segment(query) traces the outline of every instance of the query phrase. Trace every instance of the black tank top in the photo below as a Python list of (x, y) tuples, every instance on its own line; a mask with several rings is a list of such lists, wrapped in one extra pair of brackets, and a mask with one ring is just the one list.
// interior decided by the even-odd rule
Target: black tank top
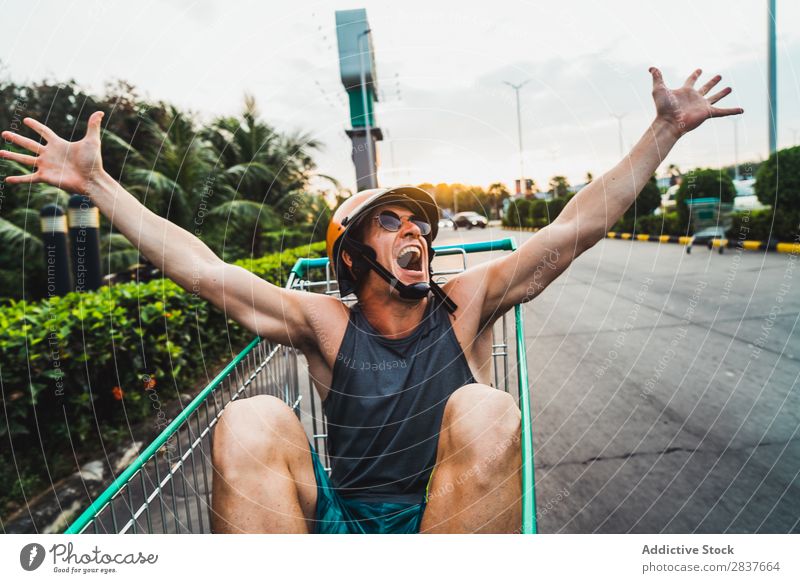
[(328, 443), (332, 469), (331, 480), (341, 496), (366, 500), (390, 500), (400, 502), (418, 502), (423, 495), (436, 458), (439, 431), (447, 399), (458, 388), (475, 380), (453, 330), (446, 307), (430, 295), (423, 320), (414, 332), (403, 339), (385, 339), (371, 326), (358, 305), (352, 306), (349, 321), (334, 367), (330, 391), (324, 403), (328, 426)]

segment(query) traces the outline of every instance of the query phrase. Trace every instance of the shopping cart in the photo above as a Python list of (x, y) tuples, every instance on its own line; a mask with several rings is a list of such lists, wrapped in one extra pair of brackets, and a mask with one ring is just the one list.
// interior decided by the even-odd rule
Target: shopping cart
[(722, 203), (719, 198), (699, 198), (687, 200), (693, 230), (693, 234), (686, 247), (686, 252), (690, 254), (693, 244), (706, 244), (710, 250), (716, 244), (721, 255), (724, 251), (724, 247), (727, 242), (726, 233), (732, 226), (732, 219), (733, 203)]
[[(275, 395), (291, 406), (304, 425), (326, 468), (330, 468), (326, 421), (319, 398), (313, 389), (309, 374), (299, 374), (305, 360), (295, 348), (273, 344), (255, 337), (181, 412), (163, 431), (66, 530), (67, 534), (86, 533), (210, 533), (211, 483), (211, 434), (226, 406), (234, 400), (260, 394)], [(518, 304), (513, 311), (515, 355), (508, 350), (509, 313), (498, 320), (493, 330), (492, 355), (495, 388), (509, 392), (516, 388), (522, 416), (521, 431), (522, 468), (522, 533), (536, 533), (532, 430), (526, 356), (521, 308)], [(441, 285), (448, 277), (467, 269), (468, 257), (478, 253), (511, 252), (516, 248), (514, 240), (508, 238), (495, 241), (436, 247), (434, 277)], [(338, 295), (338, 289), (327, 258), (300, 259), (290, 273), (286, 288)], [(310, 406), (300, 408), (305, 399)]]

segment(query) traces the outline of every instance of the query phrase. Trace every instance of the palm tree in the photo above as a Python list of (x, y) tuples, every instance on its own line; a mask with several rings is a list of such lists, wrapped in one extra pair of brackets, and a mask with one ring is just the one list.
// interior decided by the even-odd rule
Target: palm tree
[[(227, 260), (263, 253), (263, 233), (304, 228), (316, 220), (323, 226), (315, 228), (316, 240), (323, 232), (330, 211), (323, 198), (309, 194), (310, 179), (320, 177), (331, 182), (338, 193), (342, 189), (335, 179), (317, 173), (311, 154), (321, 145), (302, 133), (282, 134), (260, 120), (254, 98), (246, 96), (244, 110), (240, 117), (223, 117), (200, 129), (190, 116), (167, 104), (160, 103), (148, 108), (146, 114), (129, 119), (132, 133), (127, 140), (106, 129), (102, 143), (114, 161), (113, 167), (121, 167), (118, 179), (151, 210), (196, 234)], [(6, 189), (0, 228), (0, 295), (19, 297), (19, 275), (24, 266), (27, 280), (43, 270), (38, 208), (53, 201), (66, 208), (69, 194), (49, 186), (33, 185)], [(106, 274), (119, 271), (138, 261), (139, 252), (101, 217), (101, 250)], [(5, 160), (6, 174), (26, 174), (29, 169)], [(131, 132), (125, 124), (118, 126)]]
[(150, 210), (191, 231), (201, 199), (214, 167), (214, 153), (210, 150), (190, 118), (172, 106), (166, 106), (161, 120), (146, 116), (141, 125), (141, 130), (145, 137), (144, 146), (138, 151), (129, 145), (115, 142), (129, 151), (129, 157), (123, 172), (123, 180), (131, 190)]
[[(220, 169), (214, 189), (220, 196), (209, 215), (225, 220), (225, 240), (233, 239), (233, 245), (243, 247), (247, 252), (257, 256), (262, 253), (262, 231), (272, 231), (307, 224), (309, 219), (307, 212), (297, 212), (301, 208), (315, 208), (307, 191), (310, 180), (316, 176), (328, 179), (338, 188), (338, 184), (333, 178), (315, 173), (315, 166), (310, 151), (319, 149), (319, 143), (302, 133), (280, 134), (260, 119), (255, 99), (247, 94), (241, 119), (232, 117), (217, 118), (204, 133), (205, 139), (212, 144), (217, 156), (215, 166)], [(250, 241), (244, 241), (234, 234), (246, 234)]]
[(489, 185), (487, 192), (490, 196), (493, 204), (495, 214), (495, 218), (501, 218), (500, 207), (504, 199), (508, 198), (510, 194), (504, 183), (496, 182)]

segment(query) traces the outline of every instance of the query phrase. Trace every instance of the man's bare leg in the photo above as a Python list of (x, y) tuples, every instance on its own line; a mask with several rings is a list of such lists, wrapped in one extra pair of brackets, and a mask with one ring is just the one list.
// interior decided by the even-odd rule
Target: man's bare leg
[(269, 396), (257, 396), (233, 402), (226, 408), (214, 433), (212, 452), (213, 476), (211, 521), (213, 533), (305, 533), (313, 530), (313, 521), (316, 505), (316, 484), (309, 446), (301, 424), (289, 407), (277, 398)]
[(465, 385), (452, 394), (445, 409), (439, 440), (436, 464), (429, 490), (429, 499), (421, 525), (421, 532), (436, 533), (467, 533), (472, 532), (491, 533), (519, 531), (521, 521), (521, 484), (520, 411), (508, 393), (480, 384)]

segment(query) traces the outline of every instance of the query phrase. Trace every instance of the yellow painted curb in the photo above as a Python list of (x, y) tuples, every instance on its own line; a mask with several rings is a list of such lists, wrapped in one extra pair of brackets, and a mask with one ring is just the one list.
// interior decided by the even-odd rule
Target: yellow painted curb
[(679, 244), (687, 245), (691, 242), (692, 238), (692, 237), (685, 236), (681, 236), (680, 238), (679, 236)]
[(727, 246), (729, 240), (725, 239), (712, 239), (712, 247), (716, 248), (723, 247)]
[(751, 250), (759, 250), (763, 244), (759, 241), (746, 240), (744, 241), (743, 242), (743, 248)]
[(668, 235), (661, 235), (659, 238), (659, 242), (661, 243), (665, 243), (669, 242), (670, 236)]
[(626, 240), (632, 239), (630, 238), (632, 237), (631, 233), (622, 233), (621, 235), (621, 239)]
[(640, 234), (636, 236), (637, 240), (642, 241), (649, 241), (649, 235), (644, 234)]
[(776, 252), (783, 253), (800, 254), (800, 243), (778, 243), (776, 246)]

